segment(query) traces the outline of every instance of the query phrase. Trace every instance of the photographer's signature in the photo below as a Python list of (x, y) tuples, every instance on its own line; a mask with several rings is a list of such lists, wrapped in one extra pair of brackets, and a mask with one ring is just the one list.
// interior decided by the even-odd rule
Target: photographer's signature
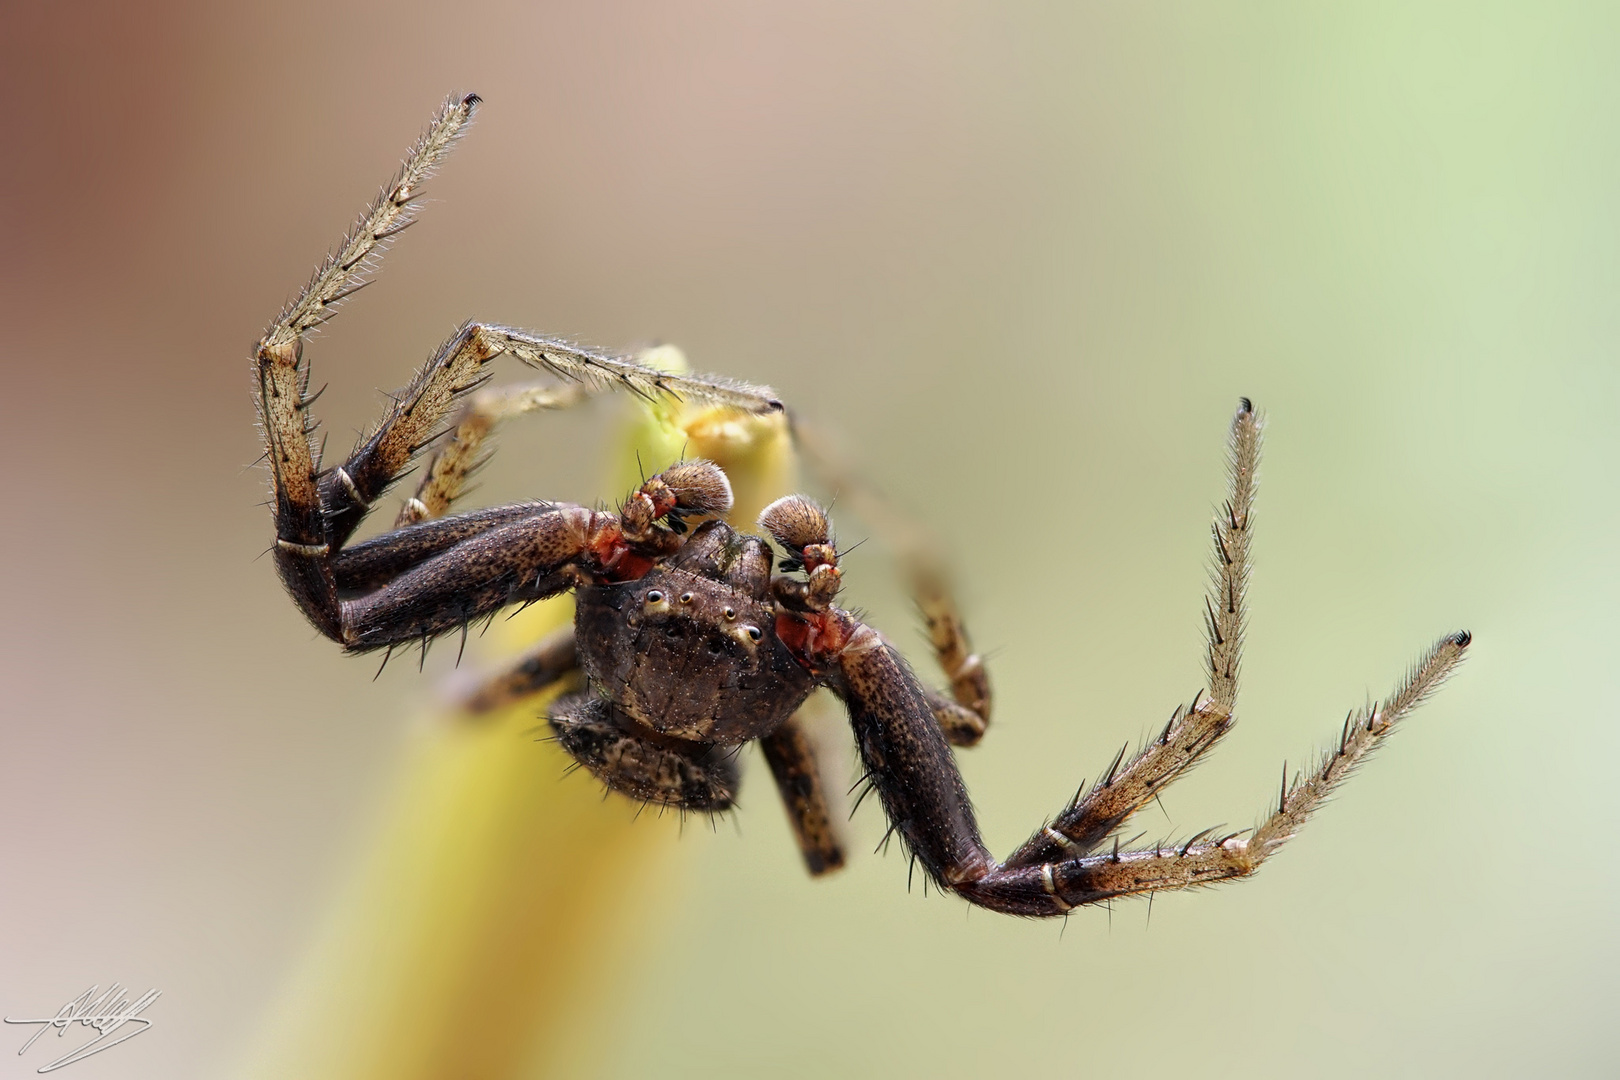
[(152, 1021), (139, 1015), (157, 999), (159, 992), (153, 988), (133, 1001), (119, 984), (115, 983), (105, 992), (98, 995), (99, 987), (94, 986), (62, 1007), (54, 1017), (37, 1019), (3, 1018), (6, 1024), (42, 1025), (18, 1050), (19, 1056), (27, 1051), (39, 1037), (52, 1027), (57, 1028), (60, 1038), (72, 1024), (82, 1024), (99, 1032), (95, 1038), (38, 1069), (38, 1073), (46, 1073), (84, 1059), (136, 1036), (151, 1027)]

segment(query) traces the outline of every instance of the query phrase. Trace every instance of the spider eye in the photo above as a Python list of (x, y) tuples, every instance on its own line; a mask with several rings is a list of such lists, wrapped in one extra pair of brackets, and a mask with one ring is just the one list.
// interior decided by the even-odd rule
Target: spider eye
[(693, 598), (693, 594), (690, 592), (685, 592), (679, 596), (679, 601), (684, 604), (688, 604), (692, 602)]
[(752, 641), (757, 642), (762, 639), (762, 631), (757, 627), (753, 626), (749, 626), (745, 628), (747, 635)]
[(651, 590), (646, 594), (645, 601), (650, 604), (656, 604), (664, 601), (664, 594), (658, 590)]
[(735, 609), (729, 606), (728, 606), (723, 609), (723, 617), (728, 620), (733, 620), (737, 617), (737, 613)]

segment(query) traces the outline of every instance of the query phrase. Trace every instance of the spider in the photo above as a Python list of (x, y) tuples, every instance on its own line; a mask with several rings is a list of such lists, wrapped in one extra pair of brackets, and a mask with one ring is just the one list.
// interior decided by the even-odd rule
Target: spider
[[(736, 749), (757, 739), (778, 785), (809, 871), (824, 874), (845, 862), (811, 744), (795, 713), (815, 688), (827, 688), (845, 703), (866, 777), (907, 850), (933, 883), (979, 906), (1021, 916), (1061, 916), (1082, 905), (1248, 876), (1291, 837), (1328, 795), (1458, 665), (1471, 638), (1465, 631), (1441, 638), (1383, 703), (1349, 714), (1337, 739), (1313, 769), (1283, 780), (1275, 808), (1252, 829), (1139, 848), (1118, 839), (1124, 822), (1205, 756), (1233, 725), (1261, 420), (1243, 399), (1229, 429), (1229, 496), (1213, 522), (1215, 556), (1207, 610), (1207, 685), (1128, 761), (1125, 752), (1004, 861), (985, 848), (950, 747), (977, 744), (990, 720), (989, 680), (945, 589), (925, 574), (917, 591), (950, 695), (928, 689), (884, 635), (838, 604), (843, 574), (827, 513), (803, 495), (778, 499), (757, 518), (765, 538), (743, 534), (721, 519), (734, 502), (725, 471), (706, 460), (677, 461), (640, 485), (615, 512), (533, 501), (446, 516), (497, 419), (532, 409), (567, 404), (613, 386), (648, 397), (687, 396), (747, 414), (783, 414), (771, 390), (717, 378), (670, 373), (639, 361), (489, 323), (467, 322), (439, 349), (341, 465), (321, 468), (302, 340), (362, 285), (384, 245), (410, 224), (420, 185), (465, 129), (481, 99), (473, 94), (446, 102), (391, 183), (257, 346), (258, 405), (272, 479), (276, 569), (296, 605), (318, 630), (354, 654), (428, 642), (513, 606), (573, 591), (577, 611), (572, 633), (544, 643), (474, 696), (487, 706), (583, 675), (584, 691), (558, 699), (548, 718), (558, 744), (613, 791), (680, 810), (718, 813), (732, 807), (738, 785)], [(391, 531), (363, 542), (348, 541), (386, 490), (431, 445), (436, 451)], [(550, 373), (553, 382), (499, 393), (479, 388), (502, 353)], [(443, 428), (463, 395), (472, 395), (448, 433)]]

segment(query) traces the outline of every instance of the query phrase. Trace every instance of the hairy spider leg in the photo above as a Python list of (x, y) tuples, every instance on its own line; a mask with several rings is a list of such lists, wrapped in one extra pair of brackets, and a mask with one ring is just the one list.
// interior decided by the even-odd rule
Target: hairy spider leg
[(495, 711), (542, 692), (580, 671), (573, 624), (570, 623), (543, 638), (519, 656), (493, 672), (482, 677), (461, 699), (462, 708), (477, 716)]
[(937, 721), (952, 745), (971, 748), (981, 741), (990, 722), (991, 694), (984, 658), (973, 650), (939, 547), (926, 531), (898, 511), (840, 457), (825, 432), (795, 416), (792, 428), (797, 446), (820, 482), (866, 521), (895, 553), (906, 570), (909, 592), (922, 615), (935, 658), (949, 685), (950, 697), (929, 688), (928, 699)]
[(505, 420), (534, 411), (567, 409), (589, 398), (591, 388), (585, 384), (545, 382), (505, 387), (488, 387), (478, 390), (455, 418), (445, 436), (438, 442), (424, 468), (416, 492), (402, 503), (393, 525), (397, 528), (444, 516), (457, 498), (466, 493), (468, 479), (493, 457), (493, 437), (496, 427)]
[(1458, 666), (1471, 639), (1465, 632), (1442, 638), (1378, 707), (1348, 717), (1337, 744), (1311, 772), (1285, 783), (1275, 811), (1251, 832), (1214, 837), (1209, 829), (1178, 845), (1083, 855), (1070, 834), (1087, 838), (1113, 820), (1111, 828), (1199, 758), (1229, 725), (1235, 690), (1253, 477), (1258, 461), (1258, 423), (1245, 400), (1233, 425), (1233, 496), (1217, 529), (1216, 603), (1211, 605), (1211, 700), (1179, 712), (1169, 737), (1155, 742), (1122, 771), (1117, 765), (1106, 782), (1055, 820), (1065, 831), (1041, 832), (1005, 863), (997, 863), (983, 844), (966, 791), (923, 688), (901, 655), (872, 628), (832, 605), (804, 619), (817, 625), (814, 639), (800, 638), (810, 660), (835, 664), (832, 687), (846, 702), (862, 760), (895, 829), (934, 881), (976, 904), (1014, 915), (1051, 916), (1116, 897), (1203, 885), (1249, 875), (1286, 842), (1360, 762)]
[[(493, 324), (465, 323), (397, 397), (376, 428), (339, 467), (322, 473), (315, 443), (303, 339), (361, 286), (387, 243), (411, 222), (420, 186), (464, 131), (480, 99), (471, 95), (448, 102), (410, 152), (401, 170), (297, 298), (268, 329), (256, 349), (260, 408), (273, 482), (277, 569), (297, 605), (320, 631), (356, 651), (428, 639), (510, 604), (557, 594), (574, 583), (568, 571), (576, 561), (615, 561), (624, 547), (616, 516), (543, 503), (522, 504), (441, 521), (427, 520), (344, 553), (343, 547), (380, 496), (432, 441), (458, 398), (476, 389), (487, 378), (486, 365), (504, 351), (564, 379), (592, 388), (621, 387), (646, 397), (689, 394), (757, 412), (782, 410), (770, 389), (709, 377), (676, 375), (560, 341)], [(429, 496), (447, 506), (468, 470), (452, 460), (437, 483), (429, 470)]]
[(465, 128), (479, 100), (474, 96), (448, 102), (410, 151), (399, 173), (367, 210), (337, 250), (325, 261), (296, 299), (278, 317), (261, 339), (256, 353), (260, 415), (272, 477), (278, 570), (300, 606), (327, 636), (341, 637), (333, 580), (325, 558), (332, 550), (327, 510), (320, 493), (319, 454), (313, 442), (316, 427), (310, 415), (309, 369), (302, 350), (304, 335), (320, 325), (341, 301), (360, 288), (377, 255), (413, 218), (418, 186), (427, 178)]
[(1443, 682), (1459, 663), (1471, 638), (1464, 632), (1441, 639), (1383, 703), (1371, 711), (1348, 718), (1337, 747), (1326, 753), (1316, 769), (1285, 785), (1276, 809), (1245, 837), (1241, 833), (1217, 836), (1212, 828), (1178, 844), (1109, 853), (989, 871), (957, 888), (971, 900), (1013, 913), (1039, 915), (1060, 914), (1075, 906), (1126, 896), (1201, 885), (1251, 875), (1294, 834), (1331, 793), (1404, 718)]
[(810, 875), (817, 876), (841, 869), (846, 863), (842, 834), (831, 810), (831, 802), (822, 771), (816, 744), (809, 734), (805, 720), (805, 709), (801, 708), (786, 724), (760, 739), (761, 748), (783, 800), (793, 834)]
[(1161, 734), (1126, 762), (1122, 754), (1096, 783), (1006, 860), (1009, 866), (1036, 865), (1090, 852), (1170, 783), (1198, 763), (1232, 727), (1244, 622), (1244, 598), (1248, 579), (1253, 506), (1261, 444), (1262, 421), (1245, 398), (1233, 419), (1228, 442), (1228, 498), (1213, 522), (1214, 555), (1206, 614), (1208, 696), (1196, 695), (1193, 702), (1176, 710)]

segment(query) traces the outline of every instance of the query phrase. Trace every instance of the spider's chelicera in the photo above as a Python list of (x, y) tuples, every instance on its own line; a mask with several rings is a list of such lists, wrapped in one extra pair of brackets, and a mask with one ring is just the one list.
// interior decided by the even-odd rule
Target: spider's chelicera
[[(1260, 421), (1247, 400), (1230, 428), (1230, 497), (1216, 518), (1213, 585), (1208, 603), (1207, 689), (1173, 713), (1160, 735), (1113, 765), (1004, 861), (984, 846), (950, 746), (976, 744), (989, 720), (989, 682), (938, 579), (920, 574), (917, 593), (951, 694), (929, 691), (883, 635), (837, 603), (843, 578), (827, 515), (807, 497), (788, 496), (765, 508), (757, 524), (783, 553), (719, 520), (733, 505), (727, 475), (710, 461), (680, 461), (642, 484), (615, 512), (540, 501), (446, 516), (494, 423), (505, 415), (571, 403), (593, 390), (618, 386), (645, 396), (682, 395), (748, 413), (781, 413), (782, 405), (769, 390), (714, 378), (671, 374), (642, 363), (488, 323), (465, 324), (396, 398), (378, 426), (341, 465), (322, 470), (314, 441), (302, 339), (360, 284), (382, 246), (409, 223), (419, 186), (465, 128), (479, 100), (470, 96), (449, 102), (349, 237), (263, 337), (256, 353), (260, 411), (273, 481), (276, 566), (296, 605), (320, 631), (354, 653), (428, 642), (513, 605), (574, 591), (577, 611), (572, 632), (544, 642), (473, 698), (487, 708), (582, 673), (584, 690), (555, 702), (548, 718), (560, 746), (609, 787), (636, 798), (686, 810), (720, 812), (734, 804), (737, 747), (759, 739), (812, 873), (838, 868), (845, 861), (811, 745), (794, 714), (812, 691), (825, 686), (845, 702), (866, 776), (897, 834), (934, 883), (976, 904), (1011, 914), (1048, 917), (1111, 898), (1207, 884), (1251, 874), (1458, 663), (1470, 639), (1465, 632), (1442, 638), (1382, 704), (1349, 715), (1338, 738), (1315, 767), (1284, 781), (1274, 809), (1253, 829), (1143, 848), (1119, 843), (1126, 820), (1204, 756), (1233, 724)], [(432, 444), (436, 452), (390, 533), (351, 545), (352, 534), (390, 485)], [(560, 383), (467, 395), (486, 380), (488, 364), (504, 352), (562, 379)]]

